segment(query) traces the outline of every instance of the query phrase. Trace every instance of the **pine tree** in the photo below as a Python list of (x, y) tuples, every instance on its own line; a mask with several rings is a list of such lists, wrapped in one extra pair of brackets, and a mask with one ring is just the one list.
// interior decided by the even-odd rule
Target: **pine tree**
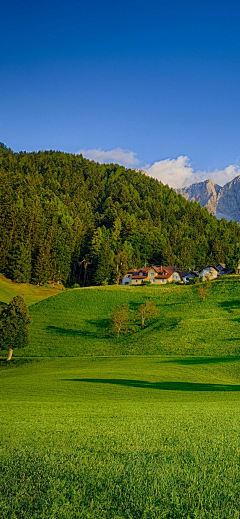
[(120, 279), (124, 276), (127, 271), (128, 266), (127, 268), (128, 261), (127, 252), (123, 251), (121, 251), (115, 255), (113, 263), (115, 268), (114, 277), (115, 284), (118, 285), (120, 281)]
[(31, 278), (31, 249), (29, 243), (24, 244), (22, 243), (18, 243), (14, 245), (8, 254), (7, 261), (8, 266), (6, 270), (6, 275), (15, 281), (15, 282), (19, 283), (23, 283), (30, 282)]
[(51, 267), (50, 262), (50, 245), (48, 242), (44, 241), (40, 246), (37, 255), (36, 261), (34, 265), (33, 274), (33, 282), (37, 284), (38, 285), (46, 283), (49, 280), (51, 271), (50, 268)]
[(104, 285), (108, 284), (111, 280), (113, 260), (114, 258), (114, 253), (111, 248), (110, 243), (110, 239), (108, 238), (103, 242), (99, 256), (98, 264), (94, 277), (94, 282), (98, 285)]

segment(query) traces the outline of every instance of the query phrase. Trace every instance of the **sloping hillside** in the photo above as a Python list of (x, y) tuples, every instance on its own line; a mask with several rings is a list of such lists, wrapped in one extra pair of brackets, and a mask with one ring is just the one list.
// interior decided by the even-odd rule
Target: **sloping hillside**
[(38, 302), (44, 299), (60, 293), (63, 288), (40, 287), (26, 283), (15, 283), (11, 280), (0, 274), (0, 304), (8, 304), (11, 300), (11, 299), (17, 295), (20, 295), (24, 297), (25, 301), (28, 306)]
[(222, 262), (233, 268), (238, 264), (239, 255), (240, 227), (234, 222), (219, 221), (196, 203), (190, 203), (167, 186), (144, 174), (114, 164), (102, 165), (75, 155), (52, 151), (33, 153), (15, 153), (0, 147), (0, 271), (9, 278), (17, 281), (43, 284), (49, 281), (68, 283), (79, 283), (83, 286), (102, 285), (118, 281), (129, 268), (139, 268), (146, 262), (156, 264), (173, 265), (186, 271), (189, 267), (202, 268), (205, 264)]
[[(204, 302), (199, 298), (196, 286), (137, 287), (107, 287), (74, 289), (44, 300), (30, 307), (33, 320), (31, 327), (31, 342), (29, 348), (24, 351), (16, 350), (13, 356), (58, 356), (97, 355), (157, 354), (184, 355), (210, 355), (219, 356), (240, 354), (240, 331), (239, 327), (240, 313), (240, 281), (238, 276), (233, 276), (226, 279), (219, 279), (212, 283), (211, 292)], [(131, 323), (125, 328), (132, 331), (125, 331), (118, 340), (109, 330), (109, 319), (112, 308), (127, 302), (132, 313)], [(138, 306), (149, 298), (159, 307), (159, 317), (142, 329), (133, 317)]]

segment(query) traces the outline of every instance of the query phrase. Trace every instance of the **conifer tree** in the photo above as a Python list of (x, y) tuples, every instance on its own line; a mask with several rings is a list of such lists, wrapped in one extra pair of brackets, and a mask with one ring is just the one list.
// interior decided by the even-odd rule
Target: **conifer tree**
[[(101, 284), (116, 281), (119, 270), (119, 261), (113, 261), (120, 254), (127, 253), (127, 268), (138, 268), (147, 263), (189, 267), (193, 264), (197, 270), (212, 262), (216, 263), (220, 261), (236, 269), (239, 258), (240, 229), (236, 222), (219, 221), (196, 203), (190, 203), (167, 186), (139, 172), (115, 165), (101, 165), (88, 160), (82, 156), (53, 151), (33, 153), (14, 153), (4, 145), (0, 149), (0, 272), (18, 280), (28, 280), (31, 263), (32, 270), (31, 281), (39, 284), (51, 280)], [(125, 243), (129, 244), (126, 250)]]
[(21, 243), (18, 243), (13, 245), (12, 249), (9, 251), (7, 260), (8, 264), (6, 271), (7, 276), (14, 280), (15, 282), (20, 283), (30, 282), (31, 278), (31, 251), (29, 242), (25, 244)]
[(121, 279), (127, 271), (128, 266), (127, 268), (128, 261), (127, 252), (123, 251), (121, 251), (115, 255), (113, 263), (115, 268), (114, 269), (115, 271), (113, 277), (116, 285), (118, 285)]
[(46, 283), (50, 278), (51, 269), (50, 258), (50, 244), (45, 241), (40, 245), (37, 255), (36, 261), (34, 265), (33, 274), (33, 281), (38, 285)]
[(113, 260), (114, 258), (114, 253), (111, 248), (110, 244), (110, 240), (108, 236), (104, 241), (101, 248), (99, 256), (97, 268), (94, 277), (94, 282), (98, 285), (104, 285), (108, 284), (111, 280)]

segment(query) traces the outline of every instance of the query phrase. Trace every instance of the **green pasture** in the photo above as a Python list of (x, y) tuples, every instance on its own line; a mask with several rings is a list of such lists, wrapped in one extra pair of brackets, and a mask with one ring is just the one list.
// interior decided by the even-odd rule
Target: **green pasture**
[(122, 357), (96, 357), (54, 358), (21, 362), (19, 358), (10, 366), (2, 364), (1, 377), (1, 433), (1, 495), (0, 516), (6, 519), (76, 519), (131, 519), (182, 518), (235, 519), (239, 517), (240, 488), (239, 470), (240, 453), (240, 357), (201, 357), (126, 356)]
[[(111, 286), (68, 290), (30, 307), (33, 322), (30, 327), (31, 342), (29, 347), (24, 351), (24, 355), (31, 356), (126, 355), (158, 354), (185, 355), (240, 355), (240, 276), (233, 276), (226, 279), (221, 279), (212, 283), (211, 292), (204, 302), (199, 298), (197, 286), (181, 286), (177, 285), (152, 287)], [(112, 308), (127, 302), (131, 313), (130, 322), (125, 328), (119, 339), (110, 331), (109, 322)], [(134, 320), (134, 312), (146, 299), (151, 299), (159, 309), (159, 317), (151, 322), (143, 329)], [(13, 356), (22, 355), (22, 350), (16, 351)]]
[(61, 288), (54, 288), (50, 286), (42, 287), (34, 285), (27, 283), (15, 283), (11, 280), (0, 274), (0, 308), (11, 301), (15, 296), (20, 295), (24, 298), (27, 305), (31, 305), (36, 303), (44, 299), (54, 295), (59, 294)]
[[(104, 287), (69, 290), (31, 305), (30, 346), (24, 350), (15, 350), (13, 360), (6, 364), (3, 351), (0, 365), (0, 518), (13, 519), (240, 519), (240, 284), (238, 276), (214, 281), (210, 294), (203, 303), (199, 298), (196, 286), (138, 287)], [(109, 329), (109, 318), (113, 307), (123, 303), (130, 304), (131, 321), (118, 340)], [(135, 309), (149, 297), (159, 307), (159, 317), (142, 329), (134, 319)]]

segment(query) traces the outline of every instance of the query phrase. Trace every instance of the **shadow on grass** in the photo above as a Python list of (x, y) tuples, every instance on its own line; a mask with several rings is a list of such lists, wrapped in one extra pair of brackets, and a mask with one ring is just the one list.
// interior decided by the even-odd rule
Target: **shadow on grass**
[(92, 337), (90, 338), (109, 337), (109, 321), (106, 319), (101, 319), (99, 320), (86, 320), (85, 322), (95, 327), (95, 330), (84, 330), (60, 327), (50, 325), (45, 328), (52, 333), (62, 335), (68, 337)]
[[(141, 303), (142, 305), (142, 301), (140, 302), (131, 301), (127, 304), (129, 304), (129, 307), (130, 311), (135, 312), (139, 307)], [(148, 298), (147, 297), (143, 300), (146, 301)]]
[(72, 337), (91, 337), (97, 334), (94, 334), (91, 332), (84, 330), (76, 330), (67, 328), (52, 326), (47, 326), (46, 329), (54, 333), (55, 334), (63, 335), (67, 337), (71, 336)]
[(240, 342), (240, 337), (235, 337), (233, 338), (226, 338), (223, 340), (228, 341), (236, 341)]
[[(50, 325), (45, 329), (54, 334), (69, 337), (79, 337), (99, 338), (113, 338), (116, 334), (111, 329), (109, 319), (100, 319), (98, 320), (85, 320), (85, 323), (93, 329), (76, 329), (61, 327)], [(120, 337), (118, 340), (120, 343), (121, 339), (126, 340), (126, 332), (129, 332), (128, 328), (130, 327), (130, 331), (134, 332), (138, 331), (145, 335), (146, 333), (160, 331), (164, 330), (166, 332), (173, 330), (181, 321), (182, 319), (174, 318), (160, 320), (156, 319), (147, 321), (143, 329), (135, 320), (122, 328)], [(127, 341), (136, 341), (136, 337), (135, 333), (128, 333)]]
[(230, 313), (232, 313), (233, 309), (240, 309), (240, 301), (239, 299), (235, 299), (235, 300), (224, 301), (219, 303), (219, 306)]
[[(228, 356), (220, 357), (212, 357), (208, 356), (210, 357), (195, 357), (179, 359), (172, 359), (160, 361), (160, 362), (181, 364), (182, 365), (187, 365), (206, 364), (212, 364), (228, 362), (233, 362), (240, 361), (240, 356), (234, 356), (226, 357)], [(230, 340), (232, 339), (227, 339)]]
[(6, 357), (0, 359), (0, 369), (10, 369), (12, 368), (21, 366), (25, 364), (36, 362), (40, 362), (40, 360), (39, 359), (25, 358), (12, 358), (12, 360), (7, 362), (6, 361)]
[(65, 381), (76, 382), (85, 382), (99, 384), (103, 384), (118, 385), (138, 388), (151, 389), (163, 390), (172, 391), (240, 391), (240, 385), (216, 384), (195, 383), (185, 382), (152, 382), (135, 380), (121, 379), (89, 379), (83, 378), (81, 379), (64, 379)]
[[(149, 319), (145, 325), (143, 329), (138, 322), (137, 324), (138, 328), (135, 330), (139, 332), (138, 341), (142, 340), (146, 341), (146, 334), (148, 340), (151, 336), (151, 334), (155, 334), (159, 332), (162, 334), (158, 337), (162, 339), (163, 333), (166, 337), (169, 332), (173, 332), (176, 327), (180, 324), (182, 320), (181, 318), (174, 317), (172, 318), (165, 318), (163, 319), (159, 318)], [(127, 339), (128, 343), (136, 343), (136, 334), (129, 334)]]

